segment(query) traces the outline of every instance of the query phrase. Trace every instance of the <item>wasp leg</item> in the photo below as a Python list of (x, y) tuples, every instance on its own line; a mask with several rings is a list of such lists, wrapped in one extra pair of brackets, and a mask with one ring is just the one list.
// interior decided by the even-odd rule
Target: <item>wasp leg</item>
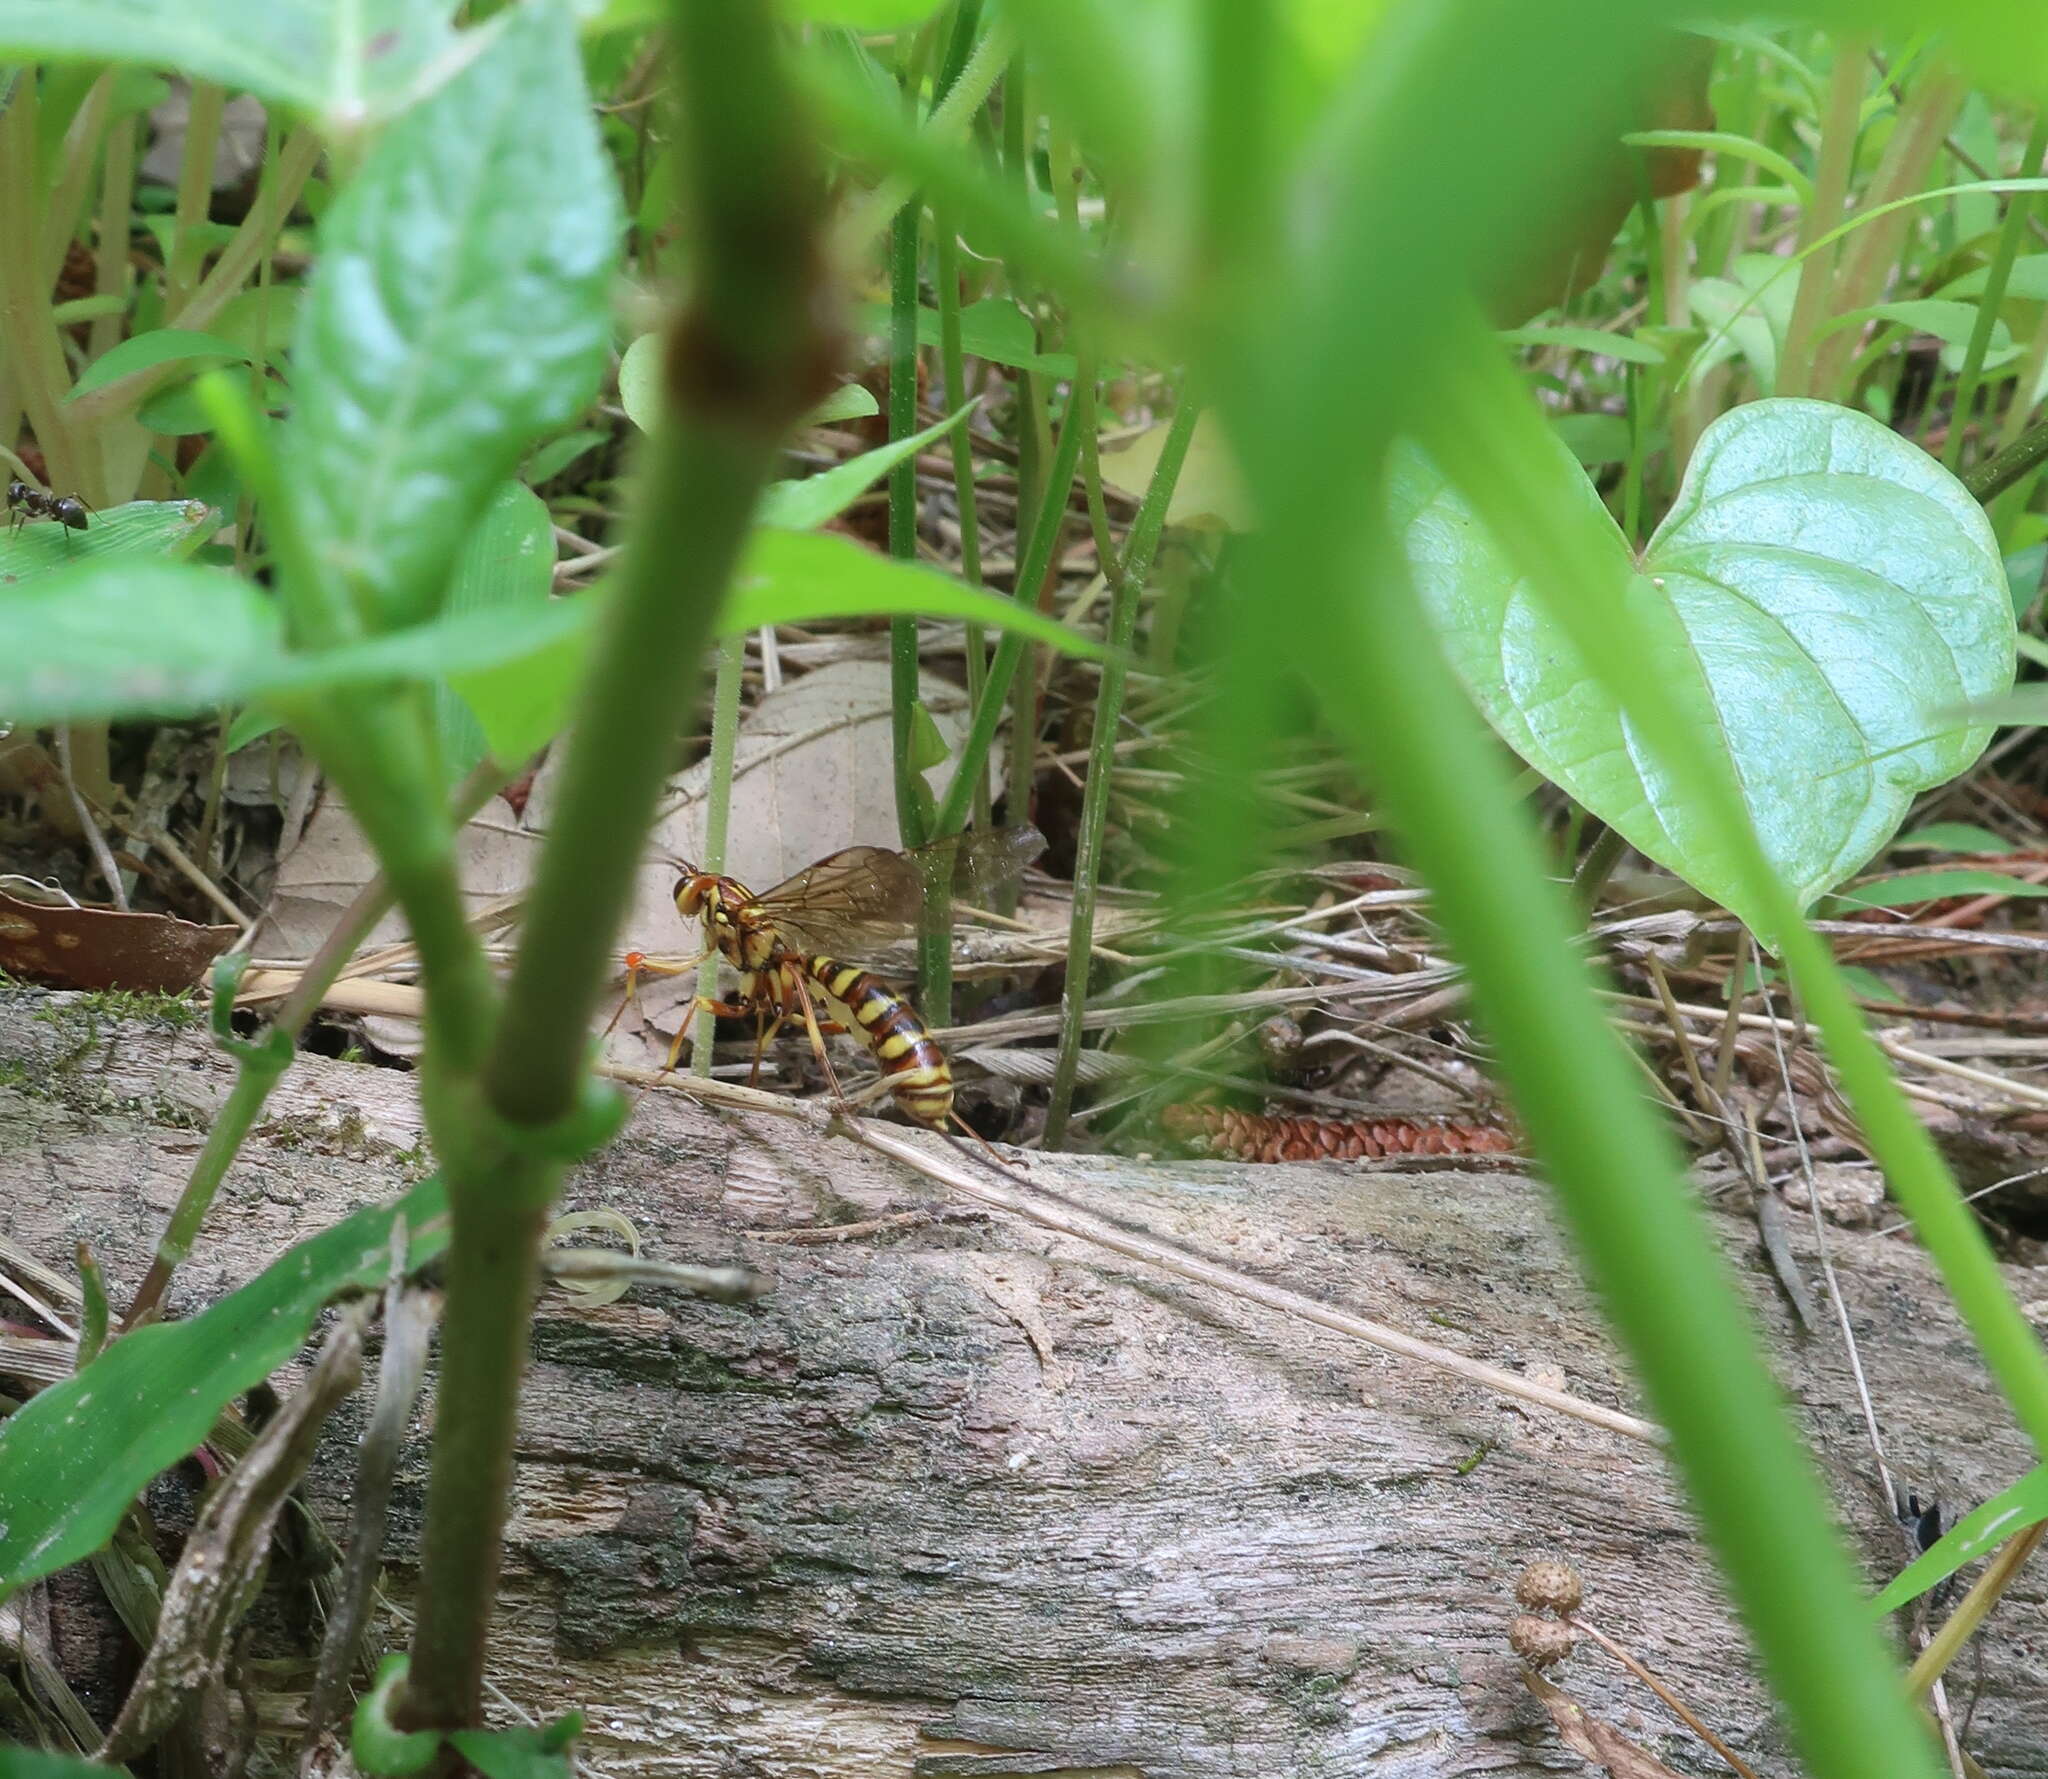
[(696, 957), (679, 964), (666, 964), (635, 951), (626, 953), (624, 960), (626, 975), (623, 999), (600, 1036), (608, 1037), (616, 1027), (627, 1007), (635, 1002), (638, 979), (642, 974), (664, 976), (685, 974), (699, 966), (710, 953), (707, 949)]
[(756, 1008), (756, 1043), (748, 1083), (749, 1088), (756, 1087), (765, 1049), (786, 1021), (787, 1014), (778, 1010), (772, 1020), (768, 1018), (766, 1008)]
[(699, 1012), (709, 1012), (715, 1017), (735, 1018), (756, 1012), (756, 1008), (752, 1002), (730, 1002), (700, 995), (691, 1002), (690, 1016), (684, 1019), (668, 1051), (662, 1072), (666, 1074), (674, 1071), (683, 1048), (689, 1037), (695, 1014)]
[(847, 1104), (845, 1093), (836, 1076), (824, 1043), (824, 1030), (829, 1029), (846, 1030), (843, 1026), (832, 1027), (829, 1022), (819, 1021), (808, 986), (801, 976), (791, 975), (790, 981), (796, 990), (803, 1018), (815, 1055), (820, 1063), (835, 1101), (842, 1106)]

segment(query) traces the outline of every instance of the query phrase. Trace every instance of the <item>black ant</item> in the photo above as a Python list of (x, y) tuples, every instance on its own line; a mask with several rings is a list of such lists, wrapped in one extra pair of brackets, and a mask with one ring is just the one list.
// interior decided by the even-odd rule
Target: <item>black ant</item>
[(7, 505), (11, 520), (10, 533), (18, 532), (32, 517), (53, 520), (68, 531), (87, 529), (89, 508), (80, 496), (47, 494), (26, 482), (17, 479), (9, 481), (7, 488)]

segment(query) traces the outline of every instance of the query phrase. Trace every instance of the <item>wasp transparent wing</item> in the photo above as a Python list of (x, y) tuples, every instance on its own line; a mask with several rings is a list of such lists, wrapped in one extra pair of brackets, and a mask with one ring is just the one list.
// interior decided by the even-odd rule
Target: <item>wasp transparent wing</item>
[(848, 848), (820, 860), (755, 898), (755, 908), (795, 945), (852, 956), (881, 950), (915, 935), (922, 917), (927, 869), (937, 875), (949, 857), (954, 897), (972, 903), (989, 900), (1016, 883), (1023, 871), (1045, 848), (1044, 837), (1027, 824), (954, 837), (907, 853), (871, 846)]

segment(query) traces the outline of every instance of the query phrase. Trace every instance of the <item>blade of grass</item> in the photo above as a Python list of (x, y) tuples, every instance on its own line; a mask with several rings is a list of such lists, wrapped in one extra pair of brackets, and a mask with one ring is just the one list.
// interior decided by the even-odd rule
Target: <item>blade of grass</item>
[[(888, 388), (888, 431), (891, 442), (907, 438), (917, 430), (917, 397), (920, 203), (915, 197), (898, 211), (893, 227), (890, 256), (891, 318)], [(899, 835), (905, 848), (921, 845), (926, 837), (925, 808), (919, 797), (923, 785), (912, 758), (915, 709), (919, 688), (917, 624), (912, 617), (893, 617), (889, 629), (892, 763)], [(888, 487), (888, 541), (890, 554), (901, 561), (915, 561), (917, 540), (917, 494), (915, 461), (907, 458), (890, 472)]]
[[(2009, 199), (1957, 381), (1949, 430), (1941, 460), (1953, 471), (1959, 466), (1967, 425), (1976, 401), (1983, 364), (2003, 301), (2012, 269), (2032, 213), (2033, 194), (2019, 193)], [(2038, 173), (2048, 152), (2048, 110), (2036, 115), (2019, 167), (2022, 174)]]
[[(1017, 632), (1006, 632), (997, 646), (980, 703), (974, 709), (968, 735), (933, 822), (933, 833), (942, 837), (959, 833), (964, 823), (975, 777), (985, 772), (989, 751), (1027, 643)], [(1063, 521), (1079, 451), (1079, 431), (1071, 414), (1062, 428), (1024, 558), (1020, 564), (1014, 597), (1021, 601), (1031, 597), (1028, 591), (1043, 583)], [(1030, 748), (1030, 738), (1012, 733), (1011, 749)], [(1026, 812), (1012, 805), (1011, 819), (1022, 821)]]
[[(720, 645), (714, 686), (703, 845), (699, 869), (713, 874), (725, 871), (740, 700), (747, 640), (742, 632), (726, 638)], [(715, 1047), (715, 1015), (705, 1006), (695, 1008), (691, 1047), (691, 1072), (702, 1079), (711, 1076)], [(696, 994), (703, 1000), (715, 998), (720, 960), (715, 948), (699, 965)]]
[(1837, 42), (1826, 113), (1823, 118), (1820, 155), (1812, 196), (1802, 215), (1798, 245), (1808, 253), (1801, 261), (1798, 290), (1781, 354), (1775, 393), (1791, 397), (1815, 394), (1815, 335), (1821, 319), (1841, 306), (1829, 304), (1834, 284), (1835, 250), (1814, 248), (1818, 239), (1842, 219), (1860, 131), (1861, 104), (1868, 73), (1868, 45), (1852, 37)]
[(1122, 712), (1126, 663), (1136, 626), (1140, 594), (1151, 569), (1173, 495), (1201, 407), (1185, 386), (1128, 539), (1114, 590), (1109, 640), (1114, 654), (1101, 665), (1073, 881), (1073, 899), (1059, 1041), (1044, 1135), (1044, 1147), (1057, 1150), (1064, 1140), (1080, 1058), (1105, 820), (1113, 778), (1114, 746)]

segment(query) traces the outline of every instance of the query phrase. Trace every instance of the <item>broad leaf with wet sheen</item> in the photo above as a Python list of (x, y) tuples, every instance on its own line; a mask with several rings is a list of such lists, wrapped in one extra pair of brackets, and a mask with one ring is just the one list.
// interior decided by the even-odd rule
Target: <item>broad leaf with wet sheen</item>
[(98, 64), (112, 60), (204, 78), (322, 116), (331, 129), (345, 130), (395, 109), (454, 47), (446, 0), (157, 0), (0, 0), (0, 62), (83, 61)]
[(287, 463), (310, 542), (360, 590), (380, 627), (415, 623), (435, 609), (454, 557), (489, 496), (536, 440), (577, 420), (595, 392), (609, 341), (608, 289), (621, 228), (619, 198), (592, 119), (574, 27), (560, 4), (527, 4), (506, 15), (494, 41), (462, 72), (387, 128), (322, 220), (320, 263), (299, 313), (293, 350), (297, 404), (284, 436)]
[[(1958, 725), (1948, 712), (2007, 690), (2015, 670), (2015, 628), (2004, 569), (1987, 519), (1959, 481), (1919, 449), (1858, 412), (1808, 400), (1767, 399), (1723, 415), (1703, 433), (1673, 507), (1637, 563), (1592, 486), (1561, 443), (1548, 470), (1559, 502), (1602, 533), (1655, 652), (1642, 665), (1645, 682), (1689, 712), (1699, 746), (1724, 756), (1768, 856), (1804, 906), (1854, 874), (1896, 831), (1916, 795), (1963, 772), (1990, 739), (1988, 724)], [(1398, 454), (1390, 498), (1409, 564), (1455, 666), (1492, 726), (1520, 755), (1636, 847), (1754, 925), (1760, 921), (1707, 825), (1643, 752), (1616, 698), (1598, 681), (1464, 501), (1418, 449)]]

